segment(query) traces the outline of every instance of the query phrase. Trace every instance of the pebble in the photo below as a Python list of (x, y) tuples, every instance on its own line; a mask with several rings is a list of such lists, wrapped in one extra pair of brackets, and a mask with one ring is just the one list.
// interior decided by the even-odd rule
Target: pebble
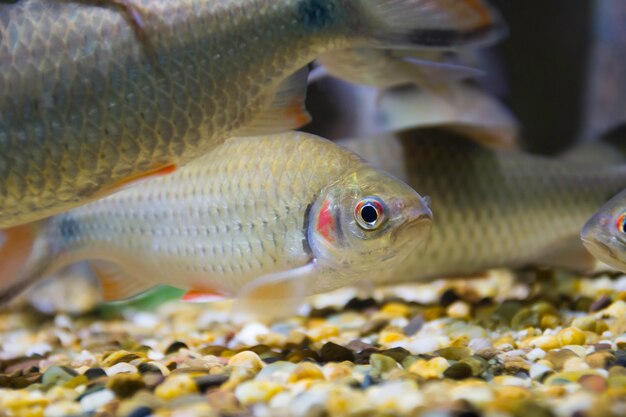
[(436, 357), (429, 360), (419, 359), (412, 364), (409, 368), (408, 371), (418, 375), (426, 379), (438, 378), (442, 377), (444, 372), (451, 366), (446, 359), (441, 357)]
[(115, 399), (115, 394), (111, 390), (105, 389), (101, 389), (83, 397), (80, 401), (80, 405), (83, 412), (92, 412), (97, 410), (102, 407), (111, 402)]
[(240, 402), (244, 405), (248, 405), (261, 402), (266, 403), (275, 395), (282, 391), (282, 386), (278, 384), (268, 381), (249, 381), (241, 384), (235, 390), (235, 395)]
[(195, 382), (190, 376), (183, 374), (179, 374), (170, 376), (165, 381), (157, 386), (154, 393), (159, 398), (166, 400), (171, 400), (178, 397), (194, 394), (199, 392), (198, 387)]
[(532, 365), (531, 364), (529, 371), (529, 376), (534, 380), (540, 380), (549, 373), (553, 372), (553, 371), (550, 367), (543, 364), (536, 363)]
[(250, 370), (255, 373), (259, 372), (263, 368), (264, 364), (260, 358), (255, 352), (249, 351), (243, 351), (231, 357), (228, 362), (228, 366), (242, 367)]
[(457, 319), (469, 319), (471, 316), (471, 309), (470, 305), (463, 301), (458, 300), (454, 302), (446, 308), (446, 313), (449, 317)]
[(119, 398), (128, 398), (133, 396), (138, 391), (142, 389), (146, 386), (140, 374), (135, 373), (133, 374), (125, 374), (122, 373), (114, 375), (108, 379), (106, 386), (111, 391)]
[(352, 361), (354, 358), (353, 352), (345, 347), (332, 342), (328, 342), (324, 344), (320, 350), (320, 356), (324, 362), (333, 362)]
[(123, 373), (137, 373), (138, 371), (137, 367), (128, 363), (122, 362), (120, 362), (106, 369), (106, 374), (110, 376)]
[(473, 372), (472, 368), (466, 363), (462, 362), (458, 362), (453, 364), (444, 371), (443, 374), (444, 377), (456, 380), (460, 380), (468, 378), (472, 376)]
[[(368, 300), (329, 296), (314, 308), (303, 308), (301, 315), (266, 323), (254, 322), (232, 323), (227, 320), (229, 307), (172, 303), (148, 313), (123, 313), (110, 320), (95, 315), (70, 317), (66, 315), (44, 318), (20, 310), (0, 313), (0, 407), (8, 416), (51, 417), (70, 415), (117, 415), (124, 417), (171, 416), (229, 416), (362, 417), (373, 415), (418, 415), (428, 417), (519, 416), (572, 417), (610, 415), (626, 395), (626, 316), (621, 315), (626, 303), (626, 276), (618, 285), (613, 279), (574, 277), (570, 284), (559, 278), (542, 277), (531, 285), (516, 281), (510, 273), (489, 275), (483, 279), (451, 283), (441, 281), (396, 289), (389, 293), (376, 289)], [(43, 356), (24, 357), (29, 347), (46, 346)]]

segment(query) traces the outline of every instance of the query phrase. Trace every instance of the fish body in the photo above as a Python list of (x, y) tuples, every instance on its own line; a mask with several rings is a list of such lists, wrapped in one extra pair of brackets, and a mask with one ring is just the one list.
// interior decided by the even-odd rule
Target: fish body
[(622, 191), (600, 207), (598, 211), (590, 217), (583, 227), (580, 235), (584, 245), (598, 260), (622, 272), (626, 272), (626, 191)]
[(271, 295), (280, 298), (281, 291), (290, 286), (286, 293), (313, 293), (335, 288), (360, 279), (363, 274), (383, 268), (414, 251), (428, 234), (431, 214), (426, 202), (409, 186), (367, 165), (356, 155), (326, 140), (302, 132), (281, 135), (231, 139), (169, 176), (153, 180), (51, 218), (39, 226), (25, 255), (11, 255), (12, 242), (21, 240), (9, 231), (0, 268), (7, 265), (6, 259), (25, 259), (12, 273), (0, 270), (0, 277), (15, 276), (13, 283), (5, 283), (4, 300), (42, 274), (82, 260), (92, 260), (105, 284), (105, 299), (126, 298), (158, 284), (166, 284), (197, 292), (231, 296), (272, 287)]
[(0, 3), (0, 228), (10, 227), (47, 217), (106, 194), (142, 176), (165, 173), (209, 151), (227, 137), (285, 131), (308, 122), (302, 107), (307, 75), (297, 71), (321, 53), (350, 46), (447, 47), (478, 42), (497, 28), (493, 19), (472, 0), (390, 0), (165, 0), (22, 0), (14, 4)]
[(496, 150), (485, 148), (443, 128), (413, 130), (383, 137), (339, 142), (363, 157), (375, 166), (384, 169), (430, 197), (435, 218), (429, 239), (425, 248), (412, 254), (386, 274), (373, 276), (372, 282), (380, 284), (426, 280), (444, 277), (459, 277), (478, 274), (488, 269), (499, 267), (515, 268), (530, 265), (557, 266), (579, 269), (594, 266), (579, 241), (580, 228), (598, 207), (626, 186), (626, 169), (622, 167), (568, 162), (514, 151)]

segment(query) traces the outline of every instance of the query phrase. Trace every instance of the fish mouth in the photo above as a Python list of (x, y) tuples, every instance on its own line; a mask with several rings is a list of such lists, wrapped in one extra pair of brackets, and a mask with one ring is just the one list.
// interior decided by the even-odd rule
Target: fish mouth
[(409, 220), (405, 221), (402, 225), (392, 232), (392, 240), (395, 241), (401, 236), (410, 237), (413, 239), (426, 239), (432, 225), (432, 214), (429, 209), (427, 212), (421, 212), (416, 216), (412, 216)]

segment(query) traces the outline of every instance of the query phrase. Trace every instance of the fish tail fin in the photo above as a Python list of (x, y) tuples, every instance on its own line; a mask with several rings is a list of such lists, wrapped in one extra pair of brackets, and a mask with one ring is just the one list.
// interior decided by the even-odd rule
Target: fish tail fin
[(360, 27), (362, 34), (370, 34), (369, 44), (378, 47), (401, 48), (452, 48), (469, 45), (484, 45), (493, 43), (506, 35), (507, 29), (499, 15), (482, 0), (439, 0), (435, 1), (417, 0), (358, 0), (357, 7), (362, 17)]
[(40, 238), (41, 222), (36, 222), (0, 230), (0, 306), (6, 304), (37, 281), (50, 265), (52, 257), (47, 244)]

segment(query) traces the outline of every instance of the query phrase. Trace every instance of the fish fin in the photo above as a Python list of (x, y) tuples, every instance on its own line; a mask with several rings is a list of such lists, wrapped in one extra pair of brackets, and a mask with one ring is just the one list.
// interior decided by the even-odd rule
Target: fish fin
[(202, 303), (220, 301), (226, 298), (223, 294), (217, 292), (198, 290), (189, 290), (182, 296), (181, 300), (194, 303)]
[(561, 244), (557, 245), (550, 251), (532, 263), (543, 267), (544, 266), (567, 269), (579, 272), (586, 272), (593, 271), (597, 264), (596, 258), (588, 252), (578, 237), (574, 239), (566, 239)]
[(108, 302), (128, 299), (146, 291), (156, 285), (135, 279), (122, 269), (119, 265), (106, 261), (91, 261), (92, 268), (95, 275), (99, 279), (103, 300)]
[(438, 0), (437, 2), (408, 0), (360, 0), (356, 3), (361, 7), (363, 33), (372, 33), (374, 37), (371, 41), (377, 46), (392, 47), (413, 47), (451, 48), (468, 45), (486, 45), (501, 39), (507, 32), (506, 26), (498, 14), (481, 0)]
[(473, 140), (493, 148), (510, 149), (515, 149), (519, 147), (518, 138), (518, 124), (516, 119), (503, 104), (476, 88), (461, 84), (451, 84), (451, 92), (445, 98), (429, 91), (412, 88), (397, 89), (383, 92), (378, 101), (378, 129), (384, 132), (404, 130), (432, 126), (441, 126), (465, 135)]
[(177, 164), (168, 164), (152, 170), (132, 175), (116, 182), (115, 184), (108, 186), (96, 193), (95, 199), (99, 199), (118, 191), (131, 186), (135, 184), (152, 178), (156, 178), (171, 174), (175, 172), (177, 168)]
[(234, 136), (254, 136), (266, 134), (278, 133), (299, 128), (309, 123), (311, 119), (305, 107), (305, 103), (308, 75), (308, 67), (303, 67), (279, 84), (270, 102), (262, 112), (256, 116), (252, 122), (244, 128), (236, 132)]
[(41, 222), (35, 222), (0, 230), (0, 305), (7, 303), (42, 278), (45, 271), (51, 264), (51, 258), (47, 248), (37, 244), (37, 239)]
[(244, 286), (238, 293), (233, 304), (231, 316), (235, 319), (250, 317), (270, 319), (292, 315), (297, 313), (305, 297), (315, 292), (313, 285), (317, 270), (315, 262), (312, 261), (304, 266), (259, 277)]
[[(421, 58), (417, 52), (394, 50), (367, 48), (356, 48), (352, 49), (328, 52), (319, 57), (318, 61), (322, 66), (312, 70), (309, 80), (318, 79), (326, 75), (331, 75), (354, 84), (362, 84), (382, 89), (386, 89), (411, 84), (443, 96), (450, 94), (450, 84), (484, 75), (484, 71), (467, 66), (445, 62), (435, 61), (431, 59)], [(325, 75), (320, 69), (326, 68)]]

